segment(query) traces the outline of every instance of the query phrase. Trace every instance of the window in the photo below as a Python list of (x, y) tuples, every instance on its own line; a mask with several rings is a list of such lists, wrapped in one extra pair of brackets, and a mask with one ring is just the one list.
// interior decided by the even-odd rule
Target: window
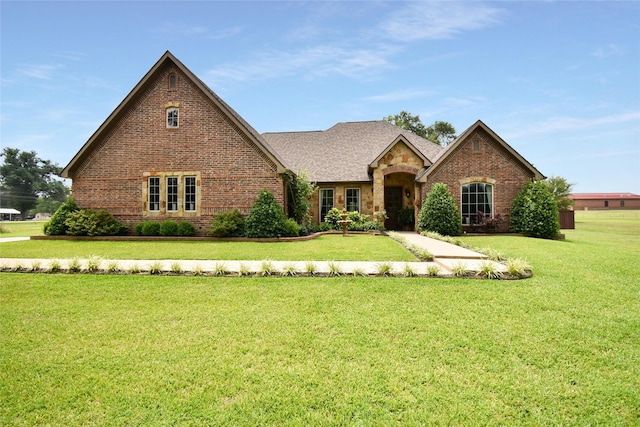
[(462, 186), (462, 218), (463, 224), (477, 224), (484, 218), (489, 218), (493, 217), (493, 185), (485, 183), (470, 183)]
[(320, 189), (320, 219), (319, 217), (320, 222), (323, 222), (329, 210), (331, 210), (334, 206), (334, 189)]
[(473, 142), (473, 151), (477, 151), (476, 152), (480, 151), (480, 140), (476, 139)]
[(167, 211), (178, 211), (178, 177), (167, 177)]
[(166, 110), (167, 124), (167, 128), (177, 128), (179, 125), (179, 109), (177, 108), (167, 108)]
[(176, 89), (177, 85), (177, 78), (175, 74), (173, 73), (171, 73), (168, 78), (168, 87), (171, 91), (171, 89)]
[(604, 207), (608, 207), (609, 206), (609, 202), (608, 201), (604, 201)]
[(184, 211), (196, 211), (196, 176), (186, 176), (184, 180)]
[(626, 201), (622, 200), (620, 202), (620, 207), (625, 207), (625, 202)]
[(347, 188), (346, 191), (346, 208), (348, 212), (355, 211), (360, 212), (360, 189), (356, 188)]
[(160, 211), (160, 177), (149, 177), (148, 182), (148, 207), (149, 211)]

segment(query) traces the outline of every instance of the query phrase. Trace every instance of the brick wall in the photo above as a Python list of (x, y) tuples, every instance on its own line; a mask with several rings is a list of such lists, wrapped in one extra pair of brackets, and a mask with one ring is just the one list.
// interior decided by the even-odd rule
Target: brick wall
[(461, 184), (472, 181), (494, 183), (494, 214), (508, 215), (512, 201), (527, 181), (533, 178), (533, 174), (488, 134), (484, 130), (479, 128), (469, 135), (428, 178), (428, 182), (423, 188), (422, 198), (426, 198), (426, 194), (434, 183), (439, 182), (445, 183), (459, 207), (461, 202)]
[[(267, 189), (273, 192), (280, 204), (284, 205), (284, 185), (276, 167), (228, 117), (185, 75), (168, 61), (131, 101), (114, 122), (95, 142), (91, 153), (71, 171), (73, 196), (81, 208), (107, 209), (119, 219), (131, 225), (149, 218), (143, 215), (145, 208), (145, 188), (147, 176), (159, 172), (199, 171), (200, 175), (199, 189), (201, 194), (197, 214), (164, 212), (155, 216), (160, 220), (169, 218), (179, 220), (185, 217), (202, 233), (207, 229), (212, 216), (218, 211), (238, 208), (246, 215), (260, 190)], [(166, 129), (166, 106), (179, 104), (179, 128)], [(177, 76), (176, 89), (170, 89), (168, 83), (171, 72)]]

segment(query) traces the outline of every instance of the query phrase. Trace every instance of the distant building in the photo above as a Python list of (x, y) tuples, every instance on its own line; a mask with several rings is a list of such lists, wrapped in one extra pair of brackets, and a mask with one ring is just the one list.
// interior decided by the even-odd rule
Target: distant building
[(574, 210), (616, 210), (625, 209), (629, 210), (640, 209), (640, 195), (629, 193), (574, 193), (569, 195), (569, 198), (574, 201)]

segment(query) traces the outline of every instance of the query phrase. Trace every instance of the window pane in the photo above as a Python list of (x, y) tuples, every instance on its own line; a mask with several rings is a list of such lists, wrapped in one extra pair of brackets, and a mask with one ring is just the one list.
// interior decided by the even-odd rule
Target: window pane
[(167, 127), (178, 127), (178, 111), (180, 111), (176, 108), (170, 108), (168, 109), (167, 110)]
[(326, 215), (333, 207), (334, 192), (333, 189), (320, 189), (320, 221), (323, 222)]
[(185, 196), (185, 208), (184, 206), (185, 211), (196, 211), (196, 177), (192, 176), (186, 176), (185, 179), (185, 188), (184, 192)]
[(148, 203), (148, 207), (149, 211), (160, 211), (160, 177), (150, 177), (148, 181), (148, 196), (149, 198)]
[(477, 213), (482, 212), (485, 218), (491, 218), (493, 215), (493, 187), (491, 184), (483, 183), (470, 183), (462, 186), (462, 194), (461, 209), (464, 223), (476, 223), (482, 218), (477, 218)]
[(347, 211), (355, 211), (360, 212), (360, 189), (346, 189), (346, 207)]
[(167, 211), (178, 211), (178, 177), (167, 177)]

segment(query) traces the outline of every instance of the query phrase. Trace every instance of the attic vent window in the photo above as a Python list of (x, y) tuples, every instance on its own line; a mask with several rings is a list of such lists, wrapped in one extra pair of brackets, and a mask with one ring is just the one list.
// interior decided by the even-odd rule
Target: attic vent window
[(167, 108), (166, 111), (166, 124), (167, 128), (178, 128), (179, 124), (179, 109), (175, 107), (171, 107), (173, 108)]
[(171, 91), (171, 89), (176, 89), (177, 85), (177, 79), (176, 75), (172, 73), (172, 74), (169, 75), (168, 80), (168, 87)]
[(476, 139), (473, 142), (473, 151), (480, 151), (480, 140)]

